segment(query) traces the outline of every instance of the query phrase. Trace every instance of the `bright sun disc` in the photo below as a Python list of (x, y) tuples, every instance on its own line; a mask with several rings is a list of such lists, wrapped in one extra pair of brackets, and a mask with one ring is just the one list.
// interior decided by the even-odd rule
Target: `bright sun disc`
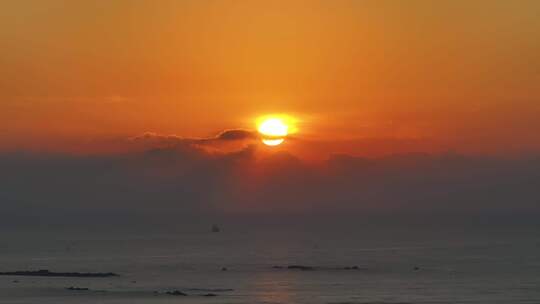
[(264, 144), (268, 146), (277, 146), (283, 143), (285, 139), (290, 133), (294, 133), (296, 129), (294, 126), (294, 121), (291, 117), (283, 115), (273, 115), (271, 116), (260, 117), (257, 121), (257, 127), (258, 131), (261, 135), (261, 139)]
[(275, 137), (282, 137), (287, 135), (288, 133), (288, 127), (281, 119), (277, 118), (269, 118), (265, 120), (259, 125), (258, 130), (261, 134), (268, 136)]

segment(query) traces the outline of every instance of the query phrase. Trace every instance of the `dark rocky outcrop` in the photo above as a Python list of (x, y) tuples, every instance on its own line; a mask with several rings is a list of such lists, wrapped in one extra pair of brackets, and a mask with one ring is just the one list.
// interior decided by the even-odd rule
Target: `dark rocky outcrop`
[(324, 270), (367, 270), (364, 268), (360, 268), (359, 266), (353, 265), (355, 266), (335, 267), (326, 267), (320, 266), (322, 267), (315, 266), (295, 265), (283, 266), (275, 265), (277, 266), (272, 266), (273, 269), (279, 269), (298, 270), (303, 271)]
[(229, 292), (234, 291), (234, 289), (224, 288), (189, 288), (188, 291), (201, 292), (210, 292), (208, 293), (217, 292)]
[(301, 265), (289, 265), (286, 269), (295, 270), (310, 271), (315, 269), (314, 267)]
[(71, 286), (71, 287), (66, 288), (67, 290), (78, 291), (87, 291), (90, 289), (88, 288), (84, 288)]
[(26, 276), (34, 276), (57, 277), (110, 277), (117, 276), (119, 275), (111, 272), (105, 273), (91, 273), (69, 272), (51, 272), (48, 270), (39, 270), (37, 271), (24, 271), (4, 272), (0, 272), (0, 275)]
[(344, 270), (357, 270), (361, 269), (357, 266), (346, 266), (348, 267), (343, 267)]
[[(152, 292), (156, 295), (163, 294), (177, 296), (194, 296), (211, 297), (215, 297), (220, 295), (217, 293), (226, 292), (230, 292), (234, 290), (235, 289), (215, 288), (189, 288), (187, 289), (181, 289), (184, 291), (178, 290), (171, 290), (162, 292), (158, 291), (156, 291)], [(187, 293), (185, 292), (189, 292), (189, 294)]]
[(187, 294), (178, 290), (173, 290), (175, 291), (167, 291), (166, 294), (176, 296), (187, 296)]

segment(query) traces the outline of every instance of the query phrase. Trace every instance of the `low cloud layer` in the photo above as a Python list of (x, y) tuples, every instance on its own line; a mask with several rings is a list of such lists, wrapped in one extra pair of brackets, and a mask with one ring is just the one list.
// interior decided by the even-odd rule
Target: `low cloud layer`
[(197, 138), (176, 136), (178, 135), (161, 134), (153, 132), (145, 132), (136, 136), (128, 138), (127, 144), (128, 142), (127, 150), (132, 149), (129, 144), (133, 144), (138, 145), (147, 149), (151, 149), (157, 147), (164, 148), (162, 147), (187, 146), (205, 146), (210, 147), (214, 146), (219, 147), (225, 144), (232, 143), (241, 148), (246, 143), (250, 142), (259, 138), (257, 132), (243, 129), (228, 129), (220, 132), (216, 136)]
[(130, 141), (137, 142), (148, 142), (155, 145), (161, 143), (166, 144), (189, 143), (202, 144), (206, 143), (210, 143), (220, 141), (237, 141), (244, 140), (257, 139), (258, 135), (256, 132), (248, 130), (242, 129), (227, 129), (212, 137), (200, 138), (195, 138), (183, 137), (176, 135), (169, 135), (161, 134), (153, 132), (145, 132), (139, 135), (129, 138)]
[[(94, 217), (100, 221), (107, 217), (122, 217), (135, 214), (143, 218), (173, 218), (192, 221), (202, 216), (252, 215), (279, 216), (289, 215), (315, 216), (389, 214), (393, 216), (463, 214), (528, 214), (540, 212), (538, 189), (540, 185), (540, 158), (512, 160), (481, 157), (467, 157), (451, 154), (436, 155), (406, 154), (371, 159), (344, 155), (334, 155), (324, 162), (312, 165), (286, 152), (259, 151), (258, 145), (249, 145), (235, 152), (210, 153), (194, 145), (180, 145), (176, 144), (133, 153), (93, 156), (42, 155), (15, 153), (0, 155), (0, 214), (4, 223), (36, 217), (41, 221), (61, 221)], [(233, 140), (251, 138), (252, 134), (239, 130), (230, 130), (208, 140)], [(133, 140), (185, 141), (179, 138), (146, 134)]]

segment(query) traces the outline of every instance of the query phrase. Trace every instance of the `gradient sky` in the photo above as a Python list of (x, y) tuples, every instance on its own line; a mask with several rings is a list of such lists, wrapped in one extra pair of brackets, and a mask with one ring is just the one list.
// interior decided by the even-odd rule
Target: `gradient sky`
[(187, 1), (123, 1), (20, 0), (0, 2), (0, 150), (24, 149), (87, 152), (108, 148), (112, 141), (149, 132), (186, 137), (210, 137), (226, 129), (254, 129), (254, 118), (269, 113), (285, 113), (296, 116), (300, 120), (296, 151), (301, 155), (316, 151), (374, 155), (414, 151), (433, 152), (456, 151), (464, 153), (499, 154), (532, 153), (540, 151), (540, 7), (540, 1), (459, 0), (451, 1)]

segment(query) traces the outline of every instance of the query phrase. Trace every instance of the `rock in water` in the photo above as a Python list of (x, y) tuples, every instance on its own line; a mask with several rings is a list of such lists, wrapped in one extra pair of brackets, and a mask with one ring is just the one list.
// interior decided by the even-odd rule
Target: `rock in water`
[(178, 290), (173, 290), (175, 291), (168, 291), (165, 293), (169, 295), (180, 296), (187, 296), (187, 294), (182, 292)]
[(75, 287), (71, 286), (71, 287), (66, 288), (67, 290), (80, 291), (87, 291), (90, 289), (88, 288)]
[(117, 276), (119, 275), (111, 272), (105, 273), (91, 273), (69, 272), (52, 272), (45, 269), (35, 271), (24, 271), (4, 272), (0, 272), (0, 275), (26, 276), (36, 276), (59, 277), (108, 277)]
[(310, 266), (296, 265), (290, 265), (286, 268), (293, 270), (300, 270), (305, 271), (310, 270), (314, 270), (314, 268)]

